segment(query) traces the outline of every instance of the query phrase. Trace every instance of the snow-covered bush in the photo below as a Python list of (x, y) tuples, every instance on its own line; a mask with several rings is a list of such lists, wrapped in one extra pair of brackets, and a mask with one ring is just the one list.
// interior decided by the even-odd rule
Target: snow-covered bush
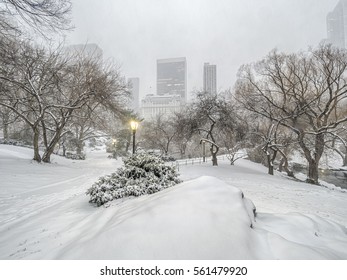
[(66, 152), (66, 153), (65, 157), (69, 159), (76, 160), (84, 160), (86, 159), (86, 155), (83, 153), (79, 154), (70, 152)]
[(128, 196), (140, 196), (146, 194), (151, 194), (174, 185), (181, 182), (178, 178), (178, 174), (175, 168), (170, 166), (165, 165), (164, 161), (156, 155), (144, 153), (138, 153), (123, 160), (125, 166), (117, 169), (114, 173), (100, 178), (92, 187), (88, 189), (87, 194), (91, 196), (89, 202), (95, 203), (100, 206), (112, 200)]
[(24, 147), (28, 147), (32, 148), (30, 147), (32, 146), (27, 144), (23, 141), (12, 139), (5, 139), (1, 138), (0, 140), (0, 144), (3, 144), (17, 146)]

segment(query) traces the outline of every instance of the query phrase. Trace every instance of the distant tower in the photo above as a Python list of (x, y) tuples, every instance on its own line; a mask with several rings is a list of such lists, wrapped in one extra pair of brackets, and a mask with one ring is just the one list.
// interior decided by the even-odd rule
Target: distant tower
[(340, 0), (332, 12), (330, 12), (327, 16), (327, 32), (328, 42), (339, 48), (346, 48), (347, 46), (347, 0)]
[(129, 78), (128, 80), (129, 90), (131, 94), (131, 96), (132, 102), (131, 107), (134, 111), (138, 113), (139, 111), (140, 104), (139, 87), (140, 80), (136, 77), (132, 78)]
[(168, 95), (179, 95), (182, 101), (186, 101), (187, 97), (187, 73), (186, 58), (179, 58), (161, 59), (157, 60), (157, 95), (161, 96)]
[(91, 58), (96, 59), (98, 62), (103, 63), (103, 51), (97, 44), (93, 43), (88, 43), (90, 44), (82, 44), (70, 45), (66, 47), (65, 48), (65, 52), (73, 57), (83, 56)]
[(211, 65), (208, 63), (204, 63), (203, 78), (203, 88), (204, 92), (206, 92), (210, 94), (215, 94), (217, 93), (217, 89), (216, 70), (216, 65)]

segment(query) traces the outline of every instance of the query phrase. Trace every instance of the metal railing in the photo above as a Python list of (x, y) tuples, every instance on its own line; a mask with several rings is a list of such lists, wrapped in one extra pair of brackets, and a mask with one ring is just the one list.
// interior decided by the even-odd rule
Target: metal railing
[[(171, 163), (171, 166), (176, 166), (177, 170), (179, 170), (180, 166), (188, 165), (205, 164), (211, 164), (212, 160), (212, 158), (210, 155), (209, 157), (205, 157), (205, 162), (203, 161), (203, 157), (191, 158), (177, 160)], [(220, 155), (216, 157), (220, 160), (224, 160), (226, 158), (225, 155)]]

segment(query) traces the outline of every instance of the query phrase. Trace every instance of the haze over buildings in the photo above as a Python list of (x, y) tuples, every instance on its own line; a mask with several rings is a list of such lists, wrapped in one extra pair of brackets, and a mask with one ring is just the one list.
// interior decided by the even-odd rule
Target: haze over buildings
[(103, 50), (97, 45), (99, 44), (92, 43), (88, 43), (86, 44), (82, 44), (68, 45), (64, 50), (66, 53), (72, 56), (81, 55), (96, 59), (98, 61), (103, 62)]
[(191, 99), (191, 91), (202, 90), (202, 67), (205, 62), (210, 62), (218, 66), (217, 78), (218, 82), (218, 90), (225, 90), (233, 87), (238, 69), (242, 64), (254, 62), (260, 60), (272, 50), (276, 48), (280, 51), (291, 52), (306, 50), (308, 46), (316, 46), (327, 36), (326, 21), (327, 14), (334, 9), (339, 0), (232, 0), (174, 0), (101, 0), (97, 1), (87, 0), (73, 0), (73, 23), (76, 27), (74, 31), (67, 34), (66, 43), (71, 44), (90, 42), (96, 42), (104, 51), (105, 60), (111, 57), (119, 64), (122, 75), (129, 77), (139, 77), (141, 81), (140, 86), (140, 96), (143, 97), (147, 94), (155, 94), (156, 84), (156, 59), (164, 58), (186, 57), (188, 63), (187, 74), (187, 100)]
[(161, 96), (166, 95), (179, 95), (182, 100), (186, 102), (187, 96), (187, 66), (185, 56), (180, 58), (158, 59), (157, 62), (157, 95)]
[[(139, 99), (150, 94), (147, 104), (155, 101), (167, 103), (168, 98), (155, 99), (155, 95), (165, 95), (165, 83), (157, 83), (158, 58), (172, 58), (184, 56), (189, 63), (186, 73), (186, 86), (185, 99), (189, 101), (192, 91), (206, 90), (208, 86), (204, 87), (202, 65), (210, 61), (219, 66), (216, 74), (216, 91), (218, 79), (218, 90), (225, 90), (233, 87), (238, 69), (242, 64), (254, 62), (261, 59), (273, 49), (286, 52), (295, 52), (307, 49), (308, 46), (317, 46), (325, 37), (336, 46), (346, 46), (346, 0), (263, 0), (236, 1), (224, 0), (215, 1), (211, 0), (178, 0), (174, 1), (138, 0), (121, 1), (117, 0), (101, 0), (97, 2), (86, 0), (73, 0), (74, 7), (73, 12), (75, 31), (67, 34), (66, 43), (95, 42), (104, 50), (103, 56), (107, 59), (112, 56), (119, 65), (121, 74), (128, 77), (138, 77), (142, 80), (139, 86)], [(134, 17), (130, 18), (126, 15), (129, 10)]]
[(328, 42), (329, 42), (338, 47), (342, 48), (346, 48), (347, 46), (347, 0), (340, 0), (335, 7), (334, 10), (327, 14), (327, 36)]
[(203, 91), (210, 94), (216, 94), (217, 92), (217, 74), (216, 65), (211, 65), (208, 63), (204, 63), (203, 76)]
[(141, 116), (146, 120), (150, 120), (155, 118), (160, 115), (168, 117), (175, 112), (179, 112), (183, 106), (182, 101), (179, 95), (154, 95), (148, 94), (141, 102)]
[(178, 58), (158, 59), (157, 62), (157, 95), (149, 94), (141, 101), (141, 110), (142, 116), (146, 119), (152, 119), (159, 115), (168, 115), (180, 111), (186, 102), (187, 98), (187, 63), (185, 57)]
[(134, 77), (132, 78), (128, 78), (128, 85), (131, 96), (131, 108), (137, 113), (141, 112), (140, 111), (140, 90), (139, 92), (140, 86), (140, 80), (138, 77)]

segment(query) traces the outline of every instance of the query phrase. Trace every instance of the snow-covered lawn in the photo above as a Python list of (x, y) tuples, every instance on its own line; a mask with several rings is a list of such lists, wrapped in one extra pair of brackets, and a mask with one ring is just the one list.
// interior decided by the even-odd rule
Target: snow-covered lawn
[[(347, 193), (289, 180), (281, 175), (268, 176), (264, 167), (245, 160), (238, 161), (235, 166), (230, 166), (227, 161), (221, 162), (219, 167), (213, 167), (208, 164), (180, 166), (182, 183), (152, 195), (113, 201), (106, 206), (97, 208), (90, 204), (85, 192), (100, 176), (111, 173), (123, 163), (108, 158), (106, 153), (99, 151), (89, 153), (86, 161), (73, 161), (58, 157), (53, 158), (54, 164), (38, 164), (31, 161), (32, 153), (30, 149), (4, 145), (0, 145), (0, 259), (7, 259), (347, 259)], [(251, 200), (257, 208), (257, 215), (254, 220)]]
[[(270, 213), (284, 213), (297, 212), (305, 214), (315, 214), (341, 224), (347, 227), (347, 190), (339, 188), (333, 189), (299, 182), (278, 173), (274, 176), (267, 175), (267, 167), (245, 160), (238, 160), (234, 166), (230, 166), (227, 161), (219, 161), (219, 167), (212, 167), (210, 163), (202, 165), (184, 165), (180, 167), (181, 179), (186, 180), (197, 178), (202, 175), (214, 176), (242, 190), (247, 198), (251, 199), (257, 208), (257, 212)], [(301, 178), (303, 181), (306, 176)]]

